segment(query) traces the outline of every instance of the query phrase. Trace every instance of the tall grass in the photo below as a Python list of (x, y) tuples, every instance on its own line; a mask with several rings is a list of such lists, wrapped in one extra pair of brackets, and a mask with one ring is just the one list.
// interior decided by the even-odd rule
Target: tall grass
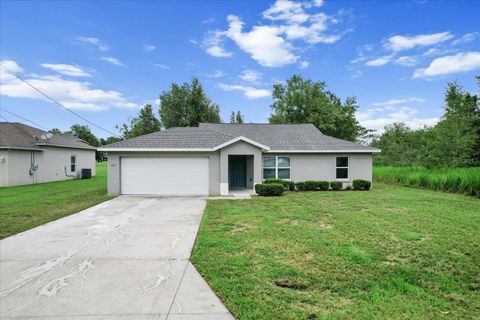
[(381, 182), (394, 183), (408, 186), (426, 188), (436, 190), (456, 193), (460, 193), (472, 196), (480, 197), (480, 167), (462, 168), (447, 168), (429, 169), (422, 167), (402, 167), (380, 166), (374, 168), (374, 179)]

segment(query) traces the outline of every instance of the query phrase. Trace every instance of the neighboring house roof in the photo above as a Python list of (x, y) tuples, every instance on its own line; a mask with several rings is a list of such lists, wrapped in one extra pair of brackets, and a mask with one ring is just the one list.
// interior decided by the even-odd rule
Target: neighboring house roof
[(201, 123), (199, 127), (172, 128), (110, 144), (98, 149), (102, 151), (214, 151), (238, 140), (242, 140), (248, 143), (256, 145), (265, 151), (270, 152), (357, 152), (372, 153), (381, 151), (374, 148), (324, 135), (313, 124), (215, 124)]
[(91, 146), (87, 143), (77, 137), (68, 135), (53, 135), (50, 139), (45, 140), (40, 137), (47, 132), (21, 123), (0, 122), (0, 149), (11, 149), (34, 150), (42, 151), (42, 146), (48, 146), (96, 150), (96, 148)]

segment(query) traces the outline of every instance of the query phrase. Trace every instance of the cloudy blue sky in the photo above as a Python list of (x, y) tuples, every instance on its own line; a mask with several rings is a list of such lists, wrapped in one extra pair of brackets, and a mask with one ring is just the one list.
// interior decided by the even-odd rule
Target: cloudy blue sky
[[(443, 94), (447, 82), (459, 80), (469, 92), (479, 91), (474, 76), (480, 74), (480, 26), (478, 22), (479, 1), (318, 1), (201, 1), (187, 2), (147, 1), (100, 1), (96, 2), (76, 1), (55, 2), (1, 1), (0, 61), (6, 68), (1, 68), (1, 107), (47, 128), (57, 127), (64, 130), (81, 120), (51, 103), (11, 74), (16, 74), (90, 120), (109, 130), (117, 132), (114, 126), (135, 115), (144, 103), (153, 103), (158, 111), (158, 95), (172, 83), (189, 81), (193, 76), (200, 78), (209, 96), (221, 106), (222, 118), (228, 122), (230, 110), (241, 110), (248, 122), (266, 122), (271, 111), (271, 88), (274, 83), (284, 81), (295, 73), (310, 79), (326, 81), (330, 90), (341, 97), (356, 96), (360, 106), (358, 118), (367, 128), (381, 130), (386, 124), (402, 120), (412, 127), (435, 124), (442, 112)], [(12, 121), (26, 122), (4, 111), (2, 115)], [(96, 128), (91, 128), (99, 136), (110, 135)]]

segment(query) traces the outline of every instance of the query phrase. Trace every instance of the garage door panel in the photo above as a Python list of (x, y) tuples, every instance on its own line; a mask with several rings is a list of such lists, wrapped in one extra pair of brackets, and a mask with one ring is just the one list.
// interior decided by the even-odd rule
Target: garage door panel
[(208, 181), (209, 169), (207, 157), (123, 157), (121, 160), (121, 194), (169, 195), (208, 195)]

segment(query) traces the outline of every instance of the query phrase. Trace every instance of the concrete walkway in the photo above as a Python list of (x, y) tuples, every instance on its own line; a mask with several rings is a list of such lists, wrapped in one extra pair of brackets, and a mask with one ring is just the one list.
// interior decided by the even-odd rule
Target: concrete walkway
[(148, 319), (193, 320), (234, 319), (188, 260), (190, 255), (205, 206), (205, 200), (197, 198), (146, 198), (125, 196), (111, 200), (73, 215), (50, 223), (0, 241), (0, 318), (5, 319), (13, 318), (30, 319)]

